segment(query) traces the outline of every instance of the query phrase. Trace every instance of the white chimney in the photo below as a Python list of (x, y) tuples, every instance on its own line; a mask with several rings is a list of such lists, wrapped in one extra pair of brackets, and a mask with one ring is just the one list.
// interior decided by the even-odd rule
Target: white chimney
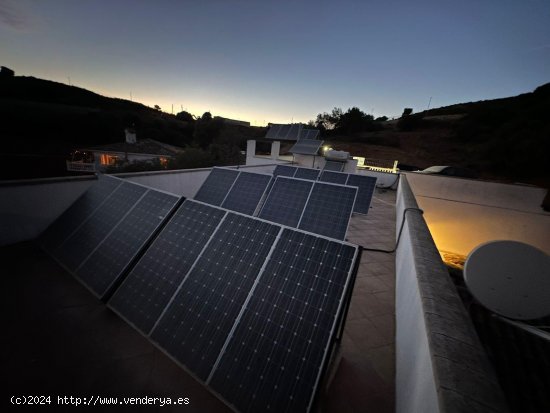
[(125, 132), (126, 143), (131, 144), (135, 144), (136, 142), (136, 134), (135, 129), (131, 128), (127, 128), (126, 127)]

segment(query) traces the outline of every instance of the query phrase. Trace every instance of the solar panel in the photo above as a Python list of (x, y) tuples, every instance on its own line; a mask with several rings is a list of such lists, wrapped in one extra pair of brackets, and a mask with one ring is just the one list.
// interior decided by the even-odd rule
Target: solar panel
[(336, 171), (340, 172), (343, 171), (345, 163), (346, 162), (333, 161), (329, 161), (327, 160), (323, 169), (324, 170), (332, 171)]
[(70, 272), (74, 272), (79, 266), (100, 244), (109, 234), (118, 223), (144, 194), (147, 190), (146, 188), (129, 182), (123, 182), (109, 197), (106, 202), (102, 203), (87, 220), (52, 253)]
[(258, 216), (261, 218), (288, 226), (297, 227), (313, 185), (312, 181), (296, 179), (278, 176)]
[(196, 200), (217, 206), (221, 205), (236, 179), (239, 174), (239, 171), (231, 169), (219, 168), (214, 167), (205, 181), (198, 191), (194, 198)]
[(152, 339), (201, 379), (206, 380), (270, 250), (280, 230), (279, 226), (241, 215), (229, 213), (224, 220), (194, 267), (186, 278), (177, 294), (161, 318), (151, 334)]
[(349, 221), (354, 205), (357, 192), (357, 188), (353, 187), (317, 182), (313, 188), (299, 224), (298, 228), (315, 233), (338, 239), (345, 239), (346, 234)]
[(321, 374), (330, 354), (332, 338), (335, 333), (344, 306), (357, 252), (357, 247), (289, 229), (285, 229), (276, 245), (232, 335), (209, 381), (209, 385), (240, 412), (306, 412), (310, 409), (321, 379)]
[(323, 143), (323, 141), (317, 140), (312, 140), (304, 139), (296, 142), (296, 143), (290, 150), (291, 153), (296, 154), (315, 155), (318, 153), (319, 149)]
[(317, 129), (302, 129), (301, 134), (299, 139), (317, 139), (319, 135), (320, 131)]
[(344, 185), (346, 184), (348, 178), (348, 174), (344, 173), (335, 172), (331, 171), (323, 170), (320, 176), (319, 180), (323, 182), (327, 182), (332, 183)]
[(319, 176), (320, 172), (321, 171), (317, 169), (305, 168), (297, 168), (297, 170), (294, 176), (296, 178), (306, 179), (311, 180), (317, 180)]
[(349, 174), (348, 179), (346, 185), (358, 187), (357, 197), (355, 203), (354, 209), (353, 211), (357, 213), (367, 214), (369, 210), (373, 194), (376, 186), (377, 178), (369, 176), (353, 174)]
[(160, 225), (176, 204), (179, 198), (173, 195), (168, 194), (153, 190), (149, 190), (99, 246), (80, 266), (76, 271), (76, 275), (93, 291), (102, 298), (108, 290), (119, 278), (123, 272)]
[(145, 333), (149, 332), (212, 235), (226, 212), (222, 210), (187, 199), (178, 209), (146, 252), (122, 283), (109, 302), (110, 307), (116, 311), (139, 330)]
[(281, 176), (279, 175), (293, 177), (296, 172), (297, 168), (292, 166), (284, 165), (277, 165), (273, 173), (273, 176)]
[(264, 194), (271, 179), (270, 175), (245, 172), (241, 171), (238, 177), (223, 203), (221, 207), (228, 209), (250, 215), (253, 215), (259, 202)]
[(123, 181), (106, 175), (99, 175), (97, 181), (85, 192), (64, 212), (44, 231), (40, 238), (39, 242), (46, 251), (52, 252), (68, 238), (108, 197)]

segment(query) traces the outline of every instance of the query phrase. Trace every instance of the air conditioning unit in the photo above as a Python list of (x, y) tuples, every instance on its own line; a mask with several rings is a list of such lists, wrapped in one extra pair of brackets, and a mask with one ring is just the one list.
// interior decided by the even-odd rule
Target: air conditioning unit
[(329, 150), (325, 153), (325, 159), (327, 160), (331, 160), (343, 162), (347, 161), (350, 157), (350, 153), (345, 151)]

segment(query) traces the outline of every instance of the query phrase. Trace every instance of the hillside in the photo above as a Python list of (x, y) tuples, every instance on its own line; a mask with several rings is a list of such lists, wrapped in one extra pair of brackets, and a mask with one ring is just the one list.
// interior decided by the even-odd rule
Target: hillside
[(349, 151), (354, 155), (374, 158), (398, 160), (400, 164), (416, 167), (422, 169), (432, 165), (451, 165), (464, 167), (475, 170), (481, 178), (510, 182), (522, 182), (546, 187), (550, 187), (550, 116), (547, 111), (550, 106), (550, 83), (538, 88), (533, 92), (507, 98), (459, 104), (430, 110), (408, 116), (407, 119), (386, 122), (382, 131), (359, 133), (351, 136), (339, 135), (328, 135), (324, 139), (335, 148)]
[[(0, 153), (0, 179), (24, 178), (61, 175), (66, 174), (64, 161), (68, 154), (75, 148), (123, 141), (125, 128), (134, 125), (139, 139), (150, 138), (174, 145), (188, 148), (188, 158), (183, 157), (175, 167), (195, 167), (238, 162), (238, 153), (245, 149), (247, 139), (259, 138), (265, 135), (265, 128), (224, 125), (212, 120), (208, 122), (194, 120), (191, 116), (174, 116), (125, 99), (109, 98), (81, 88), (30, 77), (0, 77), (0, 135), (2, 146)], [(433, 165), (452, 165), (474, 169), (481, 178), (511, 182), (520, 182), (550, 187), (550, 175), (547, 167), (550, 163), (550, 88), (550, 82), (532, 92), (513, 97), (452, 105), (413, 114), (399, 120), (381, 122), (380, 130), (347, 134), (327, 130), (323, 139), (336, 149), (346, 150), (357, 156), (396, 160), (402, 165), (421, 169)]]
[(191, 117), (178, 117), (128, 100), (106, 97), (78, 87), (31, 77), (16, 76), (12, 77), (0, 77), (0, 111), (2, 118), (0, 125), (0, 136), (2, 147), (0, 154), (0, 179), (9, 179), (64, 175), (65, 171), (65, 159), (72, 150), (84, 146), (92, 146), (123, 141), (125, 127), (134, 126), (139, 139), (153, 139), (180, 147), (196, 146), (205, 152), (204, 161), (224, 161), (222, 152), (236, 153), (246, 148), (246, 138), (263, 136), (265, 129), (221, 124), (213, 121), (208, 125), (201, 125)]

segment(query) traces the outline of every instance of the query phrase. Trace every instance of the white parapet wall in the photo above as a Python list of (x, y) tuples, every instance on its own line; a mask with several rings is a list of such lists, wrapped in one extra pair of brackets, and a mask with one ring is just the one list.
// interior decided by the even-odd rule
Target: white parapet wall
[(424, 215), (438, 249), (467, 256), (478, 244), (494, 240), (516, 240), (532, 245), (550, 254), (550, 213), (543, 210), (541, 205), (547, 189), (530, 186), (508, 184), (415, 173), (406, 173), (407, 179), (420, 207), (425, 211)]
[(11, 244), (36, 238), (42, 232), (83, 193), (95, 182), (95, 176), (82, 177), (54, 178), (1, 182), (0, 185), (0, 246)]
[(402, 177), (399, 186), (396, 207), (396, 229), (401, 235), (396, 253), (396, 413), (465, 412), (507, 412), (504, 396), (466, 310), (447, 271), (442, 262), (406, 177)]

